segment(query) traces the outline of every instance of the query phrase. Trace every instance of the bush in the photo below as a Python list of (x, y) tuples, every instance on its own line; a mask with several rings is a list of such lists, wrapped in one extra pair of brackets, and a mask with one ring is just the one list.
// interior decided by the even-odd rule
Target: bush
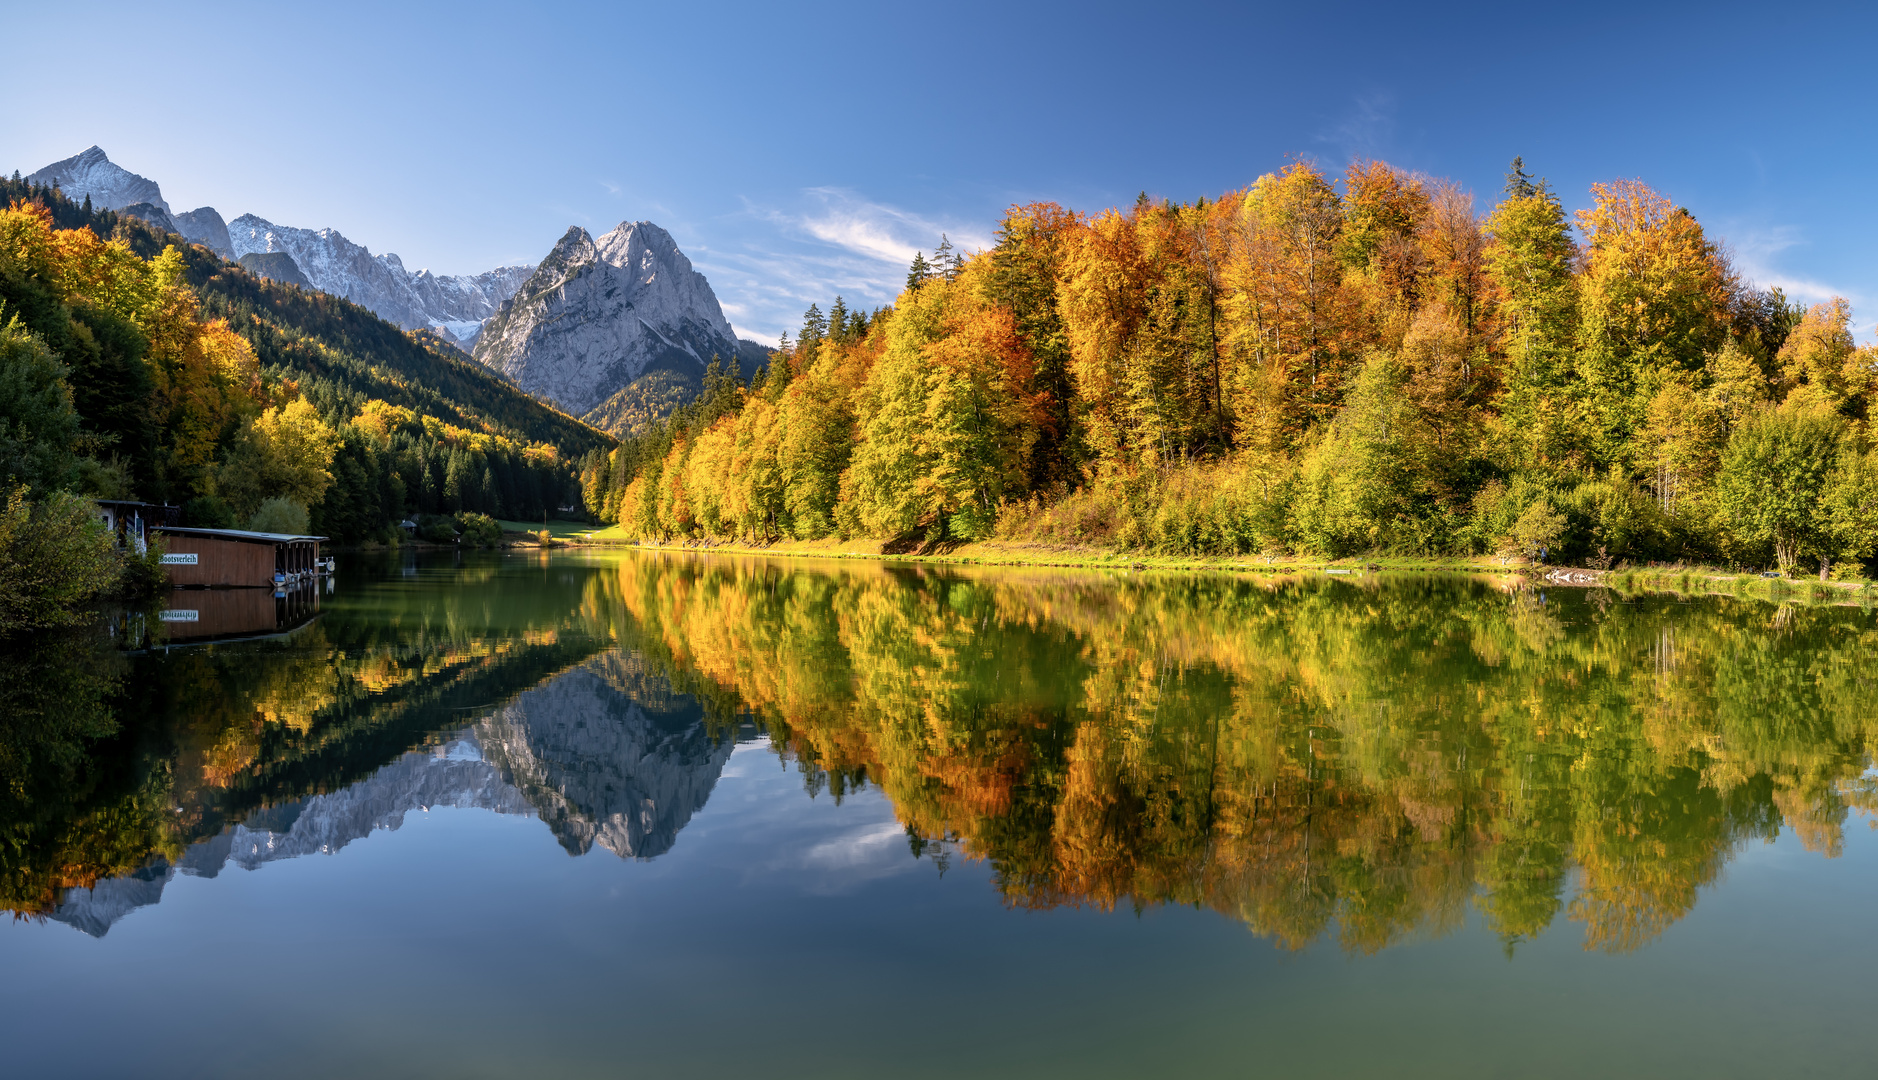
[(0, 514), (0, 635), (76, 623), (84, 616), (80, 606), (115, 586), (120, 580), (122, 557), (111, 534), (98, 519), (91, 501), (59, 491), (36, 504), (28, 500), (24, 485), (13, 487)]
[(305, 534), (309, 523), (309, 514), (304, 506), (286, 497), (274, 497), (264, 501), (249, 520), (248, 528), (254, 531), (298, 535)]
[(168, 572), (160, 562), (166, 547), (160, 535), (153, 535), (143, 556), (130, 551), (120, 551), (122, 570), (116, 591), (118, 595), (127, 599), (140, 600), (149, 598), (169, 588)]
[(501, 544), (503, 529), (492, 517), (482, 513), (468, 512), (458, 516), (462, 532), (460, 542), (466, 546), (483, 547), (494, 547)]

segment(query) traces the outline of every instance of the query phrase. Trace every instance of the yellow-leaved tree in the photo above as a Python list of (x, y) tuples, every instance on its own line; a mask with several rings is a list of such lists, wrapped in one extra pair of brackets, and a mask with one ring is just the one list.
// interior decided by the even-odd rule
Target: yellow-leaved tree
[(306, 508), (317, 504), (332, 479), (330, 467), (339, 444), (338, 435), (322, 421), (316, 409), (302, 398), (264, 411), (242, 430), (215, 474), (218, 491), (242, 520), (249, 518), (268, 498), (285, 497)]

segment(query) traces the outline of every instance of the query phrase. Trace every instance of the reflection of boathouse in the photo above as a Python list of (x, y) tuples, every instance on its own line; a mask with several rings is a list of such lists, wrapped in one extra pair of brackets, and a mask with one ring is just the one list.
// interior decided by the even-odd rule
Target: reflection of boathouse
[(157, 529), (166, 543), (162, 560), (175, 587), (246, 587), (277, 588), (309, 579), (330, 568), (321, 560), (320, 545), (326, 537), (176, 526), (164, 526)]
[(163, 607), (155, 613), (163, 629), (152, 643), (173, 645), (192, 644), (285, 634), (310, 623), (320, 612), (320, 587), (310, 580), (278, 591), (247, 589), (179, 589), (172, 592)]

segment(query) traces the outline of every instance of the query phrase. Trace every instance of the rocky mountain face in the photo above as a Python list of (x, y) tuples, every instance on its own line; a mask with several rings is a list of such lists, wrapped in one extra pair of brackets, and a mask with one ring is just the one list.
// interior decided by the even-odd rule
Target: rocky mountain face
[[(36, 171), (29, 180), (56, 185), (75, 201), (90, 197), (95, 207), (129, 213), (236, 262), (251, 254), (285, 254), (302, 279), (321, 291), (351, 300), (406, 329), (433, 327), (468, 349), (484, 321), (530, 277), (534, 267), (519, 264), (469, 276), (432, 275), (428, 270), (408, 271), (397, 254), (375, 255), (331, 229), (311, 230), (280, 226), (250, 214), (228, 222), (211, 206), (176, 214), (163, 197), (158, 184), (112, 163), (101, 148), (94, 146), (79, 154)], [(279, 258), (265, 263), (277, 272), (264, 275), (291, 282)]]
[(738, 354), (739, 344), (706, 278), (696, 271), (668, 233), (653, 223), (625, 222), (596, 241), (583, 228), (571, 227), (520, 289), (486, 323), (473, 351), (476, 358), (528, 391), (578, 416), (589, 412), (648, 373), (666, 369), (696, 379), (714, 354), (727, 361)]
[(228, 223), (227, 230), (237, 260), (252, 253), (286, 253), (314, 288), (348, 299), (409, 330), (429, 325), (449, 328), (457, 337), (485, 319), (527, 279), (533, 267), (514, 265), (471, 276), (439, 276), (424, 270), (409, 272), (396, 254), (375, 255), (332, 229), (311, 230), (277, 225), (250, 213)]
[(174, 215), (157, 205), (145, 202), (119, 208), (119, 213), (139, 218), (156, 227), (181, 236), (186, 240), (206, 246), (225, 259), (235, 260), (227, 228), (217, 211), (211, 207), (203, 207), (196, 210)]
[(243, 268), (260, 277), (305, 288), (312, 288), (311, 283), (299, 269), (290, 255), (284, 252), (251, 252), (240, 257), (238, 261)]
[(335, 852), (378, 829), (398, 829), (409, 811), (442, 806), (539, 816), (570, 854), (584, 854), (597, 845), (623, 858), (653, 858), (672, 849), (681, 830), (705, 804), (733, 748), (731, 741), (714, 742), (703, 729), (701, 707), (652, 677), (633, 659), (610, 653), (550, 679), (442, 745), (405, 753), (366, 779), (342, 790), (275, 805), (249, 815), (242, 823), (188, 847), (175, 863), (160, 858), (133, 874), (69, 890), (50, 917), (99, 938), (131, 911), (159, 902), (165, 887), (177, 874), (213, 878), (230, 865), (251, 871), (275, 860)]
[(140, 204), (148, 204), (168, 215), (171, 211), (156, 182), (131, 172), (111, 162), (101, 148), (94, 145), (81, 153), (45, 167), (27, 177), (30, 182), (57, 186), (71, 199), (81, 202), (88, 196), (95, 208), (117, 210)]
[(239, 257), (233, 249), (227, 225), (219, 213), (212, 207), (204, 207), (174, 215), (175, 232), (192, 242), (205, 246), (224, 258), (235, 262)]

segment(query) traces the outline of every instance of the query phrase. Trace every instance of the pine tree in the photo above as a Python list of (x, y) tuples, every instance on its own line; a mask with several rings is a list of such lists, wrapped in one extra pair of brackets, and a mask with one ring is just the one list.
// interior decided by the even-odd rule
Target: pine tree
[(805, 313), (800, 338), (801, 345), (806, 348), (811, 348), (826, 336), (828, 323), (816, 304), (812, 303)]
[(838, 343), (847, 341), (848, 319), (848, 311), (843, 297), (838, 295), (830, 310), (828, 317), (829, 336)]
[(1501, 408), (1507, 431), (1517, 446), (1516, 459), (1524, 464), (1557, 463), (1571, 455), (1581, 436), (1571, 419), (1576, 393), (1568, 389), (1571, 348), (1577, 328), (1577, 291), (1573, 276), (1575, 249), (1563, 206), (1543, 181), (1533, 185), (1516, 158), (1508, 183), (1509, 193), (1485, 222), (1494, 242), (1487, 256), (1487, 273), (1499, 288), (1502, 337), (1507, 359)]
[(949, 282), (956, 279), (963, 266), (963, 258), (951, 244), (947, 235), (943, 233), (941, 244), (936, 248), (932, 264), (932, 272)]
[(916, 291), (933, 276), (933, 269), (921, 252), (916, 251), (915, 256), (910, 266), (906, 281), (908, 291)]
[(1508, 198), (1520, 199), (1536, 197), (1547, 190), (1547, 184), (1542, 178), (1537, 185), (1533, 183), (1531, 176), (1524, 171), (1522, 157), (1516, 156), (1512, 161), (1506, 177), (1505, 192)]

